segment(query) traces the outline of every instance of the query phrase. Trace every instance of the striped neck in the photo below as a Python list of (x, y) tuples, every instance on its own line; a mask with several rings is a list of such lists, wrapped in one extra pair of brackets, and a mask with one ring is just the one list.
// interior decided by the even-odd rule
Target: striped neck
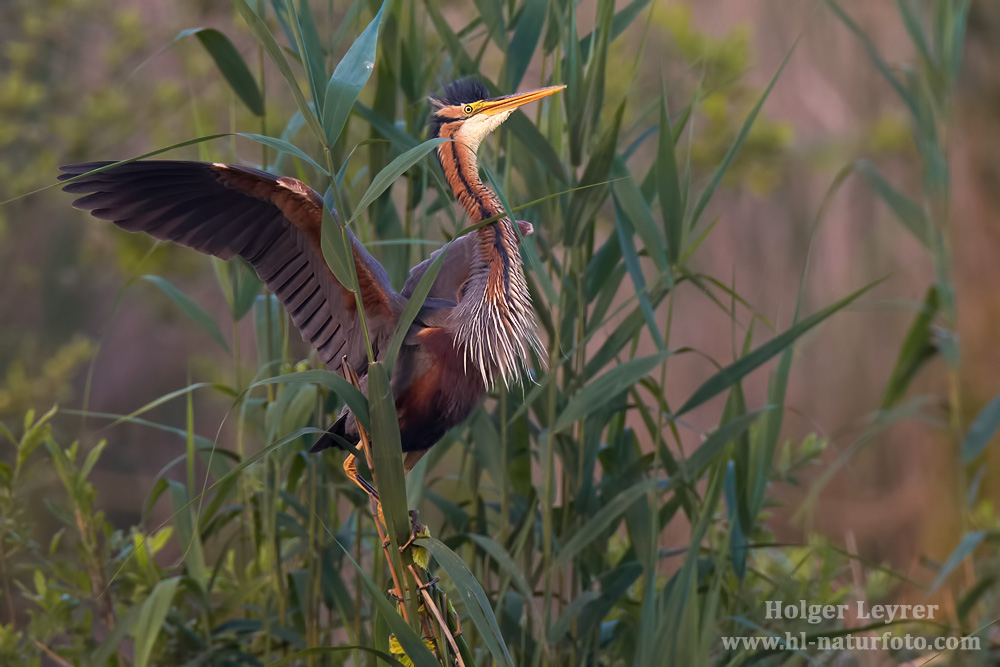
[[(473, 232), (477, 239), (468, 278), (462, 288), (458, 304), (453, 312), (452, 319), (456, 345), (462, 352), (466, 364), (471, 362), (479, 371), (486, 387), (491, 387), (499, 377), (506, 386), (520, 381), (522, 369), (529, 370), (530, 351), (534, 349), (541, 359), (542, 351), (519, 252), (517, 233), (509, 218), (504, 217)], [(443, 125), (440, 137), (454, 139), (438, 147), (438, 157), (455, 196), (473, 221), (481, 221), (501, 214), (503, 209), (497, 197), (479, 178), (475, 148), (452, 136), (447, 125)]]

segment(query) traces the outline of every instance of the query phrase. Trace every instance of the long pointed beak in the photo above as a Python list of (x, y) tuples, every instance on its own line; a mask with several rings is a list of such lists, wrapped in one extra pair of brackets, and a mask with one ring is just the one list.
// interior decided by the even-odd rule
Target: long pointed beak
[(484, 102), (479, 112), (488, 115), (493, 115), (507, 111), (511, 111), (521, 106), (538, 100), (553, 94), (565, 88), (565, 85), (559, 85), (542, 88), (528, 92), (515, 94), (491, 99)]

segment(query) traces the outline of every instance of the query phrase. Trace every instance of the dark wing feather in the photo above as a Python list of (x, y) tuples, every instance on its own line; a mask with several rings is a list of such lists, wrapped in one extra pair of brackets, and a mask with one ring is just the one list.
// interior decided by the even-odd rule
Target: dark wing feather
[[(427, 298), (435, 298), (457, 303), (460, 289), (468, 277), (472, 259), (472, 246), (475, 241), (475, 236), (470, 233), (453, 241), (448, 247), (447, 254), (430, 290)], [(409, 299), (423, 276), (437, 257), (445, 250), (443, 246), (431, 253), (430, 257), (411, 268), (400, 294), (405, 298)]]
[[(320, 244), (323, 202), (317, 193), (296, 179), (282, 178), (251, 168), (209, 163), (169, 161), (136, 161), (83, 177), (64, 186), (67, 192), (86, 195), (76, 200), (73, 205), (132, 232), (145, 232), (160, 240), (170, 241), (225, 259), (238, 255), (250, 262), (269, 290), (277, 295), (304, 338), (317, 349), (322, 360), (330, 369), (339, 369), (343, 355), (357, 373), (367, 367), (367, 355), (356, 314), (354, 294), (340, 285), (324, 262)], [(351, 236), (354, 259), (370, 334), (375, 343), (391, 338), (402, 299), (391, 289), (385, 269)], [(60, 180), (68, 180), (112, 163), (96, 162), (62, 166)]]

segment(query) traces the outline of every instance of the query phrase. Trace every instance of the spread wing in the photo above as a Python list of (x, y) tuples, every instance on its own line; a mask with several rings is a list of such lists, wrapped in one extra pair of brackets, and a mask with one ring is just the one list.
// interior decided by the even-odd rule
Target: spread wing
[[(141, 232), (225, 259), (238, 255), (249, 261), (268, 288), (283, 304), (305, 340), (311, 343), (329, 369), (339, 368), (344, 355), (356, 373), (367, 367), (367, 356), (358, 320), (354, 294), (338, 282), (324, 261), (320, 244), (323, 202), (320, 195), (296, 179), (282, 178), (251, 168), (212, 163), (169, 161), (135, 161), (65, 184), (64, 191), (84, 195), (72, 205), (131, 232)], [(391, 288), (384, 268), (351, 236), (355, 265), (372, 344), (392, 336), (401, 298)], [(96, 162), (63, 166), (60, 179), (64, 181), (112, 163)]]

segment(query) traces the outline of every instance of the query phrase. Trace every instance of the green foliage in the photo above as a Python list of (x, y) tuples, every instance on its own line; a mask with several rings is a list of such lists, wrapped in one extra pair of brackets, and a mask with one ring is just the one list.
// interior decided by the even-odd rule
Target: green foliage
[[(777, 178), (773, 161), (790, 139), (790, 128), (767, 121), (763, 106), (781, 69), (763, 91), (737, 81), (749, 58), (745, 32), (714, 39), (697, 33), (684, 11), (638, 0), (617, 11), (610, 0), (597, 1), (594, 34), (578, 40), (577, 15), (588, 3), (480, 0), (479, 15), (455, 29), (436, 3), (355, 2), (348, 8), (301, 0), (235, 1), (236, 12), (276, 71), (248, 64), (238, 30), (193, 31), (221, 72), (188, 72), (232, 85), (236, 121), (194, 118), (195, 136), (214, 138), (253, 122), (263, 167), (310, 181), (341, 214), (323, 216), (322, 243), (327, 263), (346, 288), (358, 292), (345, 224), (395, 275), (418, 257), (413, 240), (452, 238), (467, 231), (424, 141), (425, 93), (447, 75), (478, 73), (493, 92), (566, 81), (566, 94), (515, 116), (483, 152), (484, 169), (508, 210), (536, 222), (536, 234), (521, 243), (547, 348), (522, 392), (497, 388), (467, 423), (449, 434), (403, 480), (397, 419), (389, 379), (403, 335), (394, 336), (389, 358), (370, 365), (367, 399), (344, 378), (291, 356), (288, 319), (241, 262), (213, 266), (231, 320), (221, 325), (171, 281), (147, 276), (195, 326), (231, 355), (217, 382), (195, 382), (124, 415), (89, 415), (176, 434), (185, 449), (152, 483), (139, 525), (122, 530), (100, 511), (95, 466), (114, 449), (132, 445), (113, 431), (91, 448), (54, 438), (51, 412), (37, 420), (28, 408), (66, 383), (66, 362), (51, 373), (55, 386), (0, 406), (28, 412), (17, 433), (3, 427), (5, 462), (0, 464), (0, 658), (39, 664), (54, 657), (71, 664), (457, 664), (777, 664), (788, 656), (721, 647), (719, 636), (811, 631), (801, 620), (762, 621), (762, 599), (840, 603), (855, 587), (878, 599), (897, 575), (849, 555), (816, 538), (804, 546), (777, 546), (766, 524), (777, 486), (794, 483), (825, 452), (825, 439), (782, 444), (781, 429), (795, 341), (864, 294), (866, 285), (813, 313), (799, 312), (784, 330), (761, 344), (734, 308), (746, 302), (723, 280), (701, 275), (693, 266), (715, 227), (702, 217), (721, 186), (742, 184), (762, 191)], [(722, 307), (746, 337), (678, 408), (665, 399), (669, 370), (685, 349), (672, 348), (671, 324), (685, 290)], [(681, 61), (702, 63), (699, 81), (680, 80), (648, 97), (618, 74), (623, 38), (647, 24), (671, 31)], [(308, 446), (346, 402), (373, 437), (372, 475), (382, 501), (382, 518), (370, 516), (368, 499), (346, 480), (338, 453), (307, 454)], [(887, 391), (887, 407), (902, 396), (930, 346), (930, 317), (953, 310), (942, 244), (929, 226), (922, 237), (941, 261), (935, 301), (926, 303)], [(923, 86), (942, 103), (960, 51), (962, 10), (944, 17), (946, 42), (922, 49), (934, 85)], [(232, 404), (234, 448), (195, 432), (194, 414), (206, 393)], [(937, 215), (894, 189), (874, 167), (857, 167), (911, 230)], [(683, 414), (725, 397), (715, 425), (689, 443)], [(48, 470), (59, 482), (45, 506), (60, 526), (50, 531), (28, 513)], [(257, 347), (256, 365), (239, 358), (240, 345), (223, 334), (250, 314)], [(749, 405), (741, 383), (775, 359), (764, 405)], [(996, 428), (996, 406), (988, 407), (971, 436), (970, 457)], [(944, 578), (972, 552), (986, 533), (970, 533), (940, 572)], [(944, 150), (918, 140), (929, 178), (942, 176)], [(160, 423), (153, 409), (184, 398), (184, 425)], [(40, 106), (47, 94), (21, 73), (22, 104)], [(410, 509), (419, 509), (428, 528), (407, 548)], [(918, 122), (940, 106), (906, 98)], [(135, 110), (120, 99), (103, 107), (112, 120)], [(661, 547), (668, 525), (684, 538), (669, 549)], [(418, 590), (415, 570), (427, 567), (435, 578)], [(505, 55), (498, 69), (484, 55), (497, 46)], [(396, 602), (385, 593), (402, 579), (406, 593)], [(948, 633), (948, 626), (914, 631)]]

